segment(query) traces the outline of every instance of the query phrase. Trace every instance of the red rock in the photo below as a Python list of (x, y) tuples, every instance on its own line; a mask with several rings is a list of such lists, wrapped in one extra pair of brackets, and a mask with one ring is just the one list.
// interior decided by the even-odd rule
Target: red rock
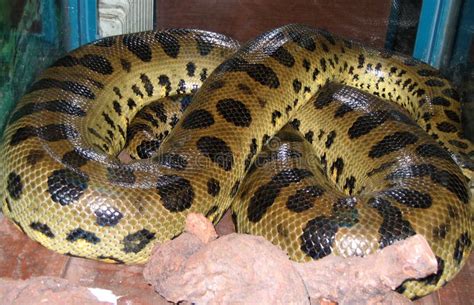
[(70, 258), (67, 271), (61, 276), (74, 284), (90, 287), (98, 287), (111, 290), (117, 295), (123, 296), (132, 295), (140, 295), (146, 298), (156, 295), (153, 289), (143, 280), (143, 270), (144, 266), (134, 265), (126, 265), (110, 264), (102, 262), (79, 258)]
[(114, 304), (114, 301), (101, 301), (87, 288), (73, 285), (64, 279), (49, 277), (37, 277), (27, 280), (12, 280), (0, 279), (0, 294), (2, 297), (0, 300), (0, 305), (31, 305), (44, 304), (53, 305), (57, 304), (63, 305), (67, 299), (67, 305), (109, 305)]
[[(202, 304), (309, 304), (309, 299), (302, 281), (286, 255), (281, 251), (275, 251), (276, 247), (262, 237), (239, 234), (234, 233), (221, 237), (201, 248), (187, 259), (179, 254), (194, 252), (187, 250), (187, 242), (192, 240), (189, 236), (179, 237), (169, 243), (164, 243), (153, 256), (151, 264), (145, 269), (145, 276), (158, 292), (168, 300), (174, 302), (186, 301)], [(153, 262), (159, 262), (160, 266), (152, 266)], [(166, 253), (174, 253), (174, 255), (161, 255)]]
[(152, 255), (144, 270), (143, 275), (146, 281), (153, 286), (154, 286), (155, 290), (160, 291), (162, 283), (168, 281), (172, 281), (175, 277), (179, 277), (181, 271), (189, 258), (205, 245), (199, 238), (189, 233), (185, 232), (173, 240), (167, 241), (160, 245), (154, 248)]
[[(129, 305), (167, 304), (165, 300), (153, 292), (154, 288), (172, 301), (188, 304), (192, 302), (215, 304), (253, 303), (264, 304), (308, 304), (308, 290), (312, 304), (409, 304), (408, 300), (390, 290), (407, 278), (424, 276), (436, 271), (436, 261), (424, 239), (416, 236), (386, 248), (376, 254), (362, 258), (343, 259), (331, 256), (315, 262), (300, 264), (290, 262), (282, 251), (260, 237), (237, 234), (228, 235), (215, 240), (216, 234), (210, 223), (200, 214), (189, 216), (185, 234), (156, 248), (155, 254), (144, 272), (145, 277), (154, 287), (148, 286), (141, 278), (142, 266), (111, 265), (78, 258), (69, 258), (50, 251), (30, 240), (5, 219), (0, 218), (0, 240), (4, 246), (0, 248), (0, 274), (17, 279), (43, 273), (61, 276), (67, 279), (35, 278), (28, 281), (0, 280), (0, 304), (36, 304), (43, 300), (49, 304), (64, 304), (64, 300), (68, 300), (67, 304), (102, 304), (87, 289), (75, 285), (107, 288), (119, 295), (118, 304)], [(226, 221), (231, 224), (228, 216)]]
[(26, 236), (23, 232), (10, 221), (4, 217), (0, 215), (0, 276), (15, 279), (26, 279), (35, 276), (61, 276), (66, 268), (69, 257), (49, 250)]
[(220, 220), (215, 227), (216, 231), (219, 236), (227, 235), (228, 234), (234, 233), (236, 232), (234, 222), (233, 224), (231, 208), (229, 209)]
[(199, 213), (189, 213), (187, 217), (184, 231), (190, 233), (199, 238), (202, 242), (206, 244), (213, 240), (217, 239), (217, 234), (215, 229), (212, 223), (203, 215)]
[(138, 294), (128, 294), (125, 296), (119, 298), (118, 301), (117, 305), (170, 305), (169, 301), (168, 303), (164, 298), (155, 293), (151, 294), (145, 293), (146, 294), (142, 294), (136, 293)]
[(165, 243), (158, 247), (144, 271), (145, 279), (153, 285), (154, 289), (168, 300), (174, 302), (185, 302), (203, 304), (298, 304), (309, 304), (309, 296), (314, 304), (407, 304), (411, 302), (392, 290), (407, 278), (417, 278), (426, 276), (436, 271), (437, 265), (436, 260), (425, 239), (420, 236), (414, 236), (406, 240), (387, 247), (375, 254), (364, 257), (344, 258), (331, 255), (319, 260), (307, 263), (291, 262), (281, 250), (262, 237), (231, 233), (205, 244), (213, 238), (200, 239), (195, 235), (209, 234), (213, 229), (204, 217), (193, 215), (188, 218), (187, 231), (174, 240)]
[(129, 154), (124, 150), (123, 150), (117, 155), (117, 159), (122, 162), (122, 163), (127, 164), (131, 163), (133, 160)]
[(324, 298), (317, 300), (312, 300), (311, 305), (338, 305), (337, 302), (332, 301)]
[[(411, 278), (422, 278), (437, 271), (436, 259), (427, 242), (421, 235), (415, 235), (403, 241), (398, 242), (374, 254), (362, 258), (358, 257), (344, 258), (331, 255), (316, 261), (305, 263), (293, 263), (303, 279), (310, 297), (316, 299), (325, 298), (336, 301), (340, 304), (376, 304), (380, 301), (386, 304), (409, 304), (410, 301), (392, 291), (406, 279)], [(389, 298), (390, 302), (382, 301)]]

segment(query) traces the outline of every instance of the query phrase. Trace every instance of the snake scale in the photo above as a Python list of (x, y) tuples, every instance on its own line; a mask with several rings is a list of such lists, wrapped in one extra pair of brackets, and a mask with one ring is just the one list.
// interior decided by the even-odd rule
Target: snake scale
[[(288, 25), (270, 31), (241, 47), (235, 41), (222, 35), (205, 31), (180, 29), (138, 33), (105, 38), (70, 52), (41, 74), (11, 114), (0, 148), (0, 195), (3, 213), (31, 238), (60, 253), (118, 263), (141, 263), (147, 260), (154, 243), (172, 238), (181, 233), (186, 214), (200, 211), (216, 223), (231, 204), (239, 232), (262, 235), (288, 252), (292, 259), (302, 261), (321, 258), (331, 253), (344, 256), (366, 255), (416, 233), (424, 234), (438, 259), (438, 272), (424, 279), (407, 281), (397, 289), (410, 297), (422, 296), (445, 284), (461, 269), (471, 251), (472, 225), (469, 184), (472, 173), (472, 144), (461, 136), (459, 96), (448, 81), (431, 67), (407, 57), (368, 48), (323, 31), (300, 25)], [(130, 136), (130, 123), (140, 109), (154, 101), (193, 93), (192, 102), (183, 106), (182, 118), (170, 117), (162, 103), (153, 106), (152, 123), (173, 125), (163, 138), (144, 146), (155, 153), (125, 165), (116, 158)], [(389, 105), (372, 95), (398, 104)]]

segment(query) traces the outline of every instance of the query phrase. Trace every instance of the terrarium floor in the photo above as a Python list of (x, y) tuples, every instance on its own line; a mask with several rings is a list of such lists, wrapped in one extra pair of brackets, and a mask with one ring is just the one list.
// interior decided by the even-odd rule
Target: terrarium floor
[[(67, 279), (82, 286), (107, 289), (111, 290), (117, 295), (124, 296), (119, 303), (126, 304), (170, 304), (154, 292), (151, 286), (146, 283), (142, 276), (143, 266), (137, 266), (115, 265), (61, 255), (51, 251), (32, 241), (19, 231), (9, 222), (0, 215), (0, 277), (15, 279), (25, 279), (37, 276), (54, 276)], [(437, 292), (416, 301), (416, 305), (474, 305), (474, 255), (471, 256), (467, 264), (458, 276), (449, 284)], [(218, 226), (218, 234), (225, 234), (232, 231), (232, 223), (229, 217), (225, 217)]]

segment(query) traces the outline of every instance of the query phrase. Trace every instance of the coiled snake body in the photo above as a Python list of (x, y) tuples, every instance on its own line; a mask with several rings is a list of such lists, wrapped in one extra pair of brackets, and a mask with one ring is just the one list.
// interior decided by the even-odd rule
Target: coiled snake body
[[(324, 257), (331, 253), (344, 256), (368, 254), (415, 233), (424, 234), (438, 258), (438, 273), (422, 280), (407, 282), (398, 289), (411, 297), (425, 294), (449, 281), (461, 268), (470, 253), (472, 230), (468, 181), (473, 166), (468, 156), (472, 151), (471, 143), (461, 138), (460, 105), (456, 91), (432, 68), (416, 61), (386, 52), (378, 52), (305, 26), (289, 25), (267, 32), (243, 47), (223, 35), (195, 30), (171, 30), (131, 34), (103, 39), (69, 53), (43, 72), (13, 112), (0, 147), (1, 158), (0, 193), (3, 212), (31, 238), (60, 253), (122, 263), (137, 263), (146, 261), (155, 242), (169, 239), (181, 233), (187, 212), (201, 212), (216, 222), (233, 202), (239, 231), (262, 235), (286, 250), (293, 259), (302, 261)], [(182, 117), (151, 158), (124, 164), (115, 157), (125, 145), (128, 127), (135, 114), (144, 106), (163, 97), (194, 93)], [(400, 109), (384, 105), (361, 91), (394, 101), (409, 113), (419, 127)], [(322, 167), (301, 160), (304, 150), (310, 150)], [(169, 119), (163, 107), (157, 106), (154, 110), (163, 123)], [(272, 138), (278, 131), (278, 147), (271, 147)], [(339, 83), (363, 90), (349, 89), (327, 83)], [(320, 180), (325, 176), (335, 185)]]

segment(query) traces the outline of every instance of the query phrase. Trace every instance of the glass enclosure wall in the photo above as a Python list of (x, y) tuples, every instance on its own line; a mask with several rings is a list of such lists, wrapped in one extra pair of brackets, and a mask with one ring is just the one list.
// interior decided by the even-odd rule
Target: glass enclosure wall
[(37, 74), (65, 52), (62, 32), (64, 19), (62, 7), (60, 1), (48, 0), (0, 0), (0, 127), (0, 135), (2, 132), (9, 112), (17, 101), (33, 81)]

